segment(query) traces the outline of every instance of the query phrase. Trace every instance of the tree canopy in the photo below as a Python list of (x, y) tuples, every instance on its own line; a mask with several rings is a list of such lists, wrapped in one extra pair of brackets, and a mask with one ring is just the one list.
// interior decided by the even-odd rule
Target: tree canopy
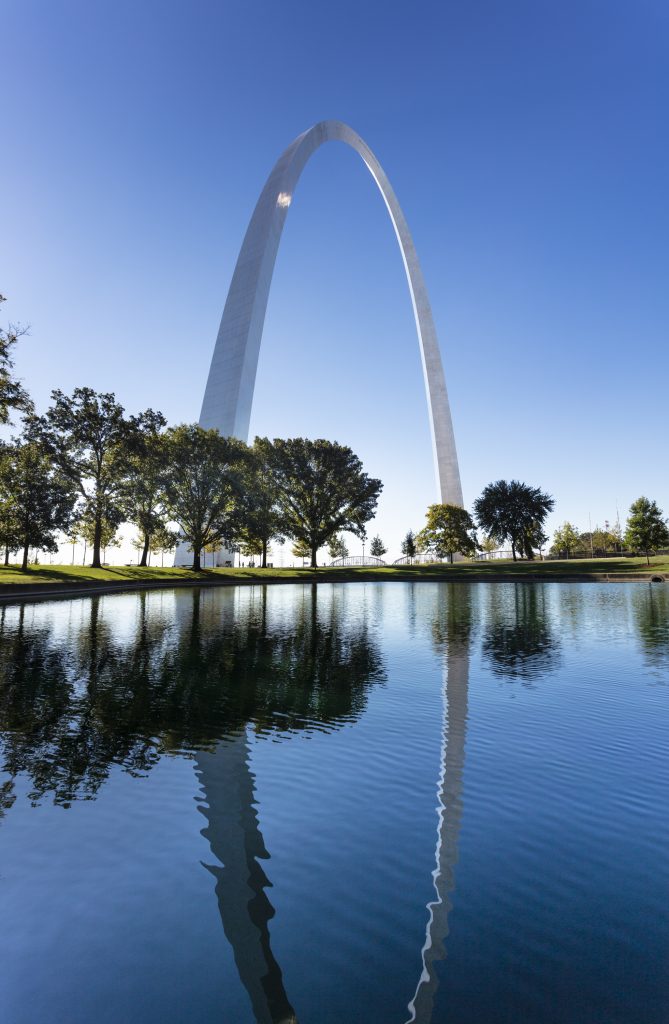
[[(0, 328), (0, 424), (7, 424), (10, 420), (11, 414), (13, 410), (25, 413), (32, 412), (32, 402), (28, 393), (15, 375), (12, 350), (20, 337), (27, 333), (27, 328), (9, 324), (7, 328)], [(0, 294), (0, 305), (7, 300)]]
[(578, 531), (574, 525), (565, 521), (554, 533), (552, 549), (552, 553), (560, 556), (565, 555), (568, 560), (572, 553), (581, 546), (582, 542)]
[(626, 530), (626, 544), (631, 550), (643, 552), (647, 558), (647, 562), (650, 566), (650, 554), (661, 548), (669, 546), (669, 531), (666, 520), (656, 502), (642, 496), (631, 505)]
[(278, 492), (278, 501), (286, 534), (295, 540), (309, 547), (311, 566), (316, 568), (318, 549), (327, 544), (334, 535), (343, 530), (360, 537), (365, 534), (365, 524), (373, 517), (383, 485), (380, 480), (368, 476), (363, 470), (362, 463), (350, 448), (325, 440), (311, 440), (298, 438), (285, 440), (274, 440), (272, 457)]
[(534, 549), (541, 547), (546, 540), (543, 530), (545, 519), (554, 506), (554, 499), (539, 489), (515, 480), (500, 480), (488, 485), (473, 505), (478, 526), (499, 543), (510, 542), (514, 561), (519, 555), (534, 559)]
[(97, 393), (89, 388), (76, 388), (70, 397), (59, 390), (52, 391), (53, 404), (45, 415), (34, 421), (58, 468), (69, 480), (81, 498), (83, 517), (93, 524), (93, 545), (92, 567), (100, 567), (103, 523), (118, 528), (124, 518), (125, 506), (125, 487), (130, 438), (135, 431), (134, 424), (125, 418), (123, 408), (111, 393)]
[(343, 535), (336, 535), (330, 539), (328, 546), (328, 555), (333, 560), (346, 558), (349, 554), (349, 550)]
[(76, 497), (72, 484), (53, 462), (47, 450), (37, 437), (28, 432), (4, 449), (0, 461), (0, 472), (3, 478), (2, 491), (8, 494), (7, 516), (13, 527), (15, 540), (22, 549), (22, 570), (27, 571), (29, 547), (35, 547), (51, 551), (57, 551), (57, 533), (68, 528), (72, 520)]
[(274, 452), (272, 443), (266, 438), (256, 437), (248, 458), (243, 465), (240, 491), (237, 506), (237, 523), (235, 537), (244, 554), (260, 555), (262, 568), (266, 567), (268, 547), (272, 540), (283, 540), (284, 528), (284, 518), (281, 507), (273, 456)]
[(375, 557), (382, 558), (385, 553), (387, 553), (387, 549), (379, 535), (375, 535), (372, 539), (370, 546), (370, 554)]
[(401, 542), (401, 553), (411, 560), (415, 557), (417, 550), (416, 538), (414, 533), (410, 528)]
[(470, 513), (460, 506), (449, 504), (434, 504), (428, 507), (426, 515), (426, 525), (416, 537), (417, 546), (422, 550), (432, 552), (437, 558), (442, 559), (447, 556), (452, 563), (455, 552), (473, 556), (476, 550), (475, 525)]
[(126, 472), (125, 496), (126, 514), (129, 521), (138, 527), (142, 543), (139, 564), (146, 567), (153, 536), (159, 531), (166, 529), (167, 523), (163, 490), (168, 460), (168, 448), (163, 432), (167, 422), (162, 413), (149, 409), (131, 420), (133, 430), (129, 439)]
[(215, 430), (206, 430), (195, 424), (185, 424), (167, 430), (165, 436), (167, 447), (167, 470), (164, 482), (165, 507), (171, 519), (178, 524), (183, 538), (193, 551), (193, 569), (198, 572), (201, 567), (201, 552), (206, 547), (232, 541), (235, 529), (235, 500), (240, 492), (242, 475), (247, 449), (241, 440), (223, 437)]

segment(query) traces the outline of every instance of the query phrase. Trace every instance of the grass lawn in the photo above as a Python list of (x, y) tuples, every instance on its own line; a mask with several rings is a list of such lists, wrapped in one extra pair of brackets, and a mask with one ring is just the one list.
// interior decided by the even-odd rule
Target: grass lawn
[(669, 573), (669, 556), (651, 557), (651, 567), (647, 566), (645, 558), (578, 559), (555, 561), (525, 561), (499, 560), (488, 562), (461, 562), (453, 564), (373, 567), (301, 568), (270, 569), (246, 568), (208, 569), (195, 573), (188, 569), (165, 567), (112, 566), (99, 569), (67, 565), (46, 565), (30, 566), (27, 573), (22, 573), (18, 567), (0, 567), (0, 588), (12, 584), (47, 585), (52, 584), (72, 586), (101, 583), (163, 583), (197, 580), (202, 582), (323, 581), (414, 579), (492, 579), (500, 577), (532, 575), (554, 580), (566, 576), (643, 573), (652, 572)]

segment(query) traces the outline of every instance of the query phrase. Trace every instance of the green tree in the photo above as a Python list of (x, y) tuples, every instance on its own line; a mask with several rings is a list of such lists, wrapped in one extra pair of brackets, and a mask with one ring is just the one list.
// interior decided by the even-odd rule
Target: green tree
[(163, 487), (167, 467), (168, 451), (163, 431), (166, 424), (165, 418), (160, 412), (149, 409), (138, 416), (130, 418), (132, 428), (128, 441), (129, 449), (126, 468), (127, 478), (124, 490), (127, 519), (138, 528), (142, 544), (138, 564), (146, 567), (153, 533), (167, 527)]
[(376, 535), (372, 540), (370, 546), (370, 554), (375, 557), (381, 558), (387, 553), (387, 549), (383, 543), (379, 535)]
[(291, 552), (294, 557), (303, 560), (311, 557), (311, 548), (306, 542), (298, 540), (293, 543), (291, 548)]
[(610, 530), (611, 537), (613, 538), (613, 543), (614, 551), (621, 552), (624, 546), (624, 536), (618, 517), (616, 521), (611, 527)]
[(401, 546), (402, 554), (406, 556), (411, 562), (416, 555), (417, 551), (416, 537), (413, 531), (410, 528), (402, 541)]
[(334, 560), (348, 557), (349, 551), (344, 538), (342, 535), (336, 535), (331, 538), (328, 544), (328, 554), (331, 559)]
[(179, 536), (177, 532), (166, 526), (158, 526), (153, 532), (151, 536), (150, 549), (151, 554), (161, 554), (161, 566), (164, 562), (164, 554), (174, 550), (178, 544)]
[(243, 552), (261, 556), (261, 567), (266, 568), (268, 548), (272, 540), (283, 540), (284, 524), (274, 463), (274, 451), (272, 443), (266, 438), (256, 437), (244, 467), (241, 491), (238, 502), (238, 525), (235, 538), (240, 544)]
[(510, 542), (514, 561), (518, 553), (530, 559), (534, 559), (534, 549), (542, 546), (545, 541), (543, 526), (547, 515), (554, 508), (554, 499), (538, 488), (516, 481), (500, 480), (488, 485), (473, 505), (478, 526), (499, 543)]
[(481, 550), (482, 551), (488, 554), (490, 554), (498, 549), (498, 544), (496, 540), (492, 537), (488, 535), (485, 535), (479, 545)]
[(215, 430), (205, 430), (196, 424), (184, 424), (167, 430), (165, 435), (168, 455), (164, 487), (165, 506), (169, 516), (179, 527), (183, 538), (193, 551), (193, 570), (200, 571), (202, 549), (208, 546), (232, 540), (235, 530), (236, 501), (241, 489), (241, 476), (248, 449), (242, 442), (232, 438), (224, 438)]
[(100, 567), (103, 524), (117, 529), (124, 517), (130, 443), (136, 432), (135, 423), (125, 419), (123, 408), (110, 393), (97, 393), (89, 388), (76, 388), (70, 397), (57, 390), (52, 392), (53, 406), (36, 422), (56, 464), (72, 483), (83, 500), (83, 512), (86, 523), (93, 523), (92, 544), (92, 567)]
[(616, 542), (616, 537), (607, 529), (602, 529), (597, 526), (593, 532), (592, 537), (593, 545), (595, 553), (606, 556), (609, 551), (615, 550)]
[(634, 551), (642, 551), (646, 556), (648, 565), (650, 565), (650, 554), (662, 548), (669, 546), (669, 530), (667, 526), (667, 521), (657, 503), (642, 496), (631, 505), (627, 525), (625, 538), (627, 546)]
[(12, 447), (8, 444), (0, 444), (0, 547), (4, 548), (4, 565), (8, 567), (10, 553), (18, 550), (21, 544), (19, 533), (19, 526), (12, 501), (13, 479), (12, 463), (10, 458)]
[(437, 558), (442, 559), (446, 556), (453, 562), (453, 555), (457, 552), (467, 555), (472, 555), (476, 552), (475, 525), (471, 516), (465, 509), (453, 504), (434, 504), (429, 506), (426, 515), (426, 525), (418, 534), (416, 541), (421, 550), (433, 552)]
[(582, 543), (577, 529), (570, 522), (566, 521), (554, 533), (553, 542), (551, 553), (559, 557), (564, 556), (569, 559), (575, 550), (578, 550)]
[(71, 483), (54, 464), (47, 449), (29, 430), (23, 436), (5, 449), (2, 460), (2, 476), (10, 482), (9, 512), (16, 529), (15, 536), (23, 550), (22, 571), (27, 571), (29, 547), (33, 547), (50, 551), (58, 551), (56, 537), (58, 532), (67, 529), (72, 519), (76, 496)]
[[(32, 409), (32, 402), (26, 390), (14, 374), (14, 364), (12, 356), (12, 350), (20, 336), (27, 334), (27, 328), (9, 324), (7, 328), (0, 328), (0, 424), (7, 424), (10, 420), (11, 411), (16, 410), (23, 413), (30, 413)], [(0, 294), (0, 305), (7, 300)]]
[(256, 538), (249, 538), (248, 540), (239, 542), (239, 550), (244, 557), (256, 559), (259, 555), (262, 559), (263, 551), (263, 542)]
[(328, 542), (331, 537), (343, 530), (364, 537), (366, 523), (373, 517), (382, 487), (381, 480), (370, 478), (363, 470), (362, 463), (350, 448), (325, 440), (296, 439), (274, 440), (273, 457), (281, 511), (286, 534), (295, 540), (304, 542), (310, 549), (311, 567), (317, 567), (317, 550)]

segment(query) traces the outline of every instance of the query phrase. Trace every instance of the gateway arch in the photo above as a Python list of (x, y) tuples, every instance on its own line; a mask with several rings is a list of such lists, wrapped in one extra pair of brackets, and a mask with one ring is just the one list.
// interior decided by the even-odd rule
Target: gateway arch
[(231, 282), (213, 355), (199, 421), (203, 428), (215, 428), (223, 435), (247, 440), (260, 346), (273, 270), (284, 224), (301, 171), (314, 151), (327, 141), (341, 141), (352, 147), (362, 158), (380, 190), (391, 218), (401, 250), (413, 306), (422, 361), (432, 435), (436, 474), (441, 502), (463, 506), (463, 499), (455, 443), (444, 373), (428, 295), (411, 235), (397, 198), (379, 162), (364, 141), (346, 124), (332, 119), (317, 124), (297, 137), (278, 159), (260, 195), (246, 233)]

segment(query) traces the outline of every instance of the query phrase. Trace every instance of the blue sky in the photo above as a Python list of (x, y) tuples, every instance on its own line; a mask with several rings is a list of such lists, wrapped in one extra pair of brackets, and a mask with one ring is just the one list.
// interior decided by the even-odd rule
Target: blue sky
[[(6, 0), (2, 7), (3, 81), (0, 290), (9, 297), (3, 317), (31, 322), (16, 363), (42, 410), (52, 389), (86, 385), (115, 392), (129, 411), (157, 406), (174, 422), (196, 419), (229, 280), (252, 208), (277, 155), (303, 129), (329, 116), (349, 122), (371, 146), (392, 181), (411, 227), (430, 292), (448, 383), (467, 504), (493, 479), (516, 477), (549, 490), (557, 499), (552, 525), (569, 518), (583, 529), (624, 512), (644, 492), (669, 511), (667, 452), (669, 165), (669, 8), (663, 0), (551, 2), (526, 0), (394, 4), (102, 2)], [(381, 198), (357, 155), (338, 143), (317, 151), (298, 184), (279, 253), (261, 353), (252, 431), (273, 436), (324, 436), (350, 444), (385, 485), (376, 528), (395, 553), (407, 527), (419, 528), (436, 491), (420, 361), (400, 253)]]

